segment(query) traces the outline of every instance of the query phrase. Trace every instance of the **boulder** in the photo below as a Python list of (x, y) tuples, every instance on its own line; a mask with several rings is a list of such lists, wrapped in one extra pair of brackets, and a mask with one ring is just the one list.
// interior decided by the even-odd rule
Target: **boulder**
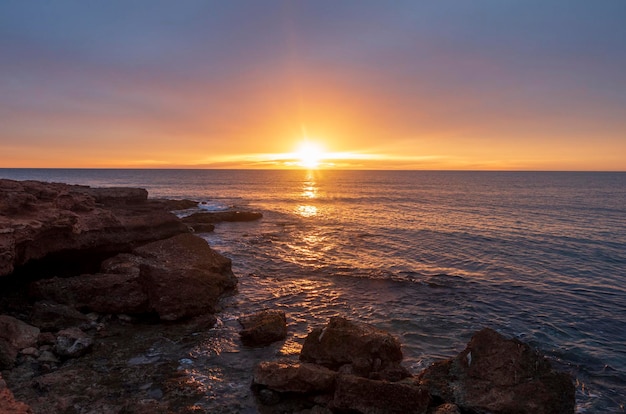
[[(353, 322), (341, 317), (333, 317), (325, 327), (319, 327), (312, 330), (305, 339), (300, 356), (300, 360), (318, 364), (336, 370), (342, 368), (343, 372), (349, 372), (359, 376), (377, 379), (399, 380), (410, 375), (400, 364), (403, 357), (399, 341), (388, 333), (365, 323)], [(345, 365), (350, 366), (341, 368)]]
[(283, 392), (305, 393), (324, 392), (332, 391), (337, 373), (322, 366), (306, 363), (300, 363), (292, 361), (272, 361), (270, 362), (261, 362), (254, 370), (253, 384), (269, 388), (274, 391)]
[(44, 331), (57, 331), (65, 328), (89, 324), (90, 320), (83, 314), (72, 307), (54, 302), (46, 301), (40, 301), (34, 304), (31, 314), (30, 322), (39, 328)]
[(171, 238), (150, 243), (137, 248), (130, 254), (124, 253), (108, 259), (102, 263), (101, 270), (108, 273), (89, 274), (66, 278), (54, 278), (41, 280), (31, 284), (30, 293), (34, 298), (51, 300), (83, 310), (109, 314), (134, 314), (157, 313), (162, 320), (175, 320), (215, 312), (219, 297), (226, 291), (235, 287), (237, 281), (231, 270), (231, 260), (212, 250), (205, 240), (190, 234), (182, 234)]
[(65, 358), (76, 358), (84, 355), (92, 349), (93, 345), (93, 340), (86, 334), (78, 328), (70, 328), (57, 332), (56, 342), (54, 348), (54, 352), (59, 356)]
[(64, 264), (85, 262), (92, 255), (104, 255), (128, 249), (138, 244), (161, 239), (190, 231), (175, 215), (164, 210), (163, 203), (148, 201), (146, 190), (133, 188), (93, 188), (82, 186), (32, 181), (17, 181), (0, 179), (0, 277), (8, 275), (21, 266), (40, 259), (52, 260), (56, 255)]
[(365, 414), (381, 414), (394, 413), (403, 414), (408, 413), (421, 414), (426, 413), (432, 400), (427, 389), (412, 383), (394, 382), (375, 380), (349, 375), (341, 375), (337, 379), (334, 397), (331, 405), (334, 410), (348, 410), (352, 412), (359, 412)]
[(205, 240), (190, 234), (184, 234), (167, 239), (155, 242), (136, 248), (134, 253), (144, 259), (140, 266), (140, 276), (142, 285), (146, 291), (151, 309), (157, 313), (162, 320), (173, 320), (215, 312), (219, 296), (236, 286), (237, 280), (231, 269), (231, 260), (211, 249)]
[(30, 407), (26, 404), (22, 402), (15, 400), (13, 393), (8, 389), (5, 382), (0, 373), (0, 413), (23, 414), (32, 414), (33, 412)]
[(264, 346), (276, 341), (285, 339), (287, 334), (287, 329), (285, 312), (278, 310), (264, 310), (254, 314), (241, 317), (238, 320), (243, 328), (239, 333), (243, 344), (249, 346)]
[(40, 332), (39, 328), (37, 328), (10, 316), (6, 315), (0, 315), (0, 339), (4, 339), (6, 341), (14, 348), (18, 350), (36, 345), (38, 336)]
[(528, 345), (514, 339), (508, 339), (491, 329), (485, 328), (474, 335), (464, 350), (454, 358), (434, 364), (419, 375), (419, 381), (430, 390), (431, 394), (447, 402), (456, 404), (463, 410), (479, 412), (502, 413), (573, 413), (575, 404), (575, 387), (568, 374), (555, 372), (548, 361)]

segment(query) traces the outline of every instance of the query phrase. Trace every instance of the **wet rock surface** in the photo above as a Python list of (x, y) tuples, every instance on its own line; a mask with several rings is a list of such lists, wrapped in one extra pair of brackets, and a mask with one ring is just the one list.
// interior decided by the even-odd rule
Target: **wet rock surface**
[(410, 375), (400, 364), (403, 357), (399, 341), (388, 333), (365, 323), (351, 321), (341, 317), (333, 317), (326, 326), (313, 329), (304, 342), (300, 356), (302, 361), (315, 363), (336, 370), (342, 370), (356, 375), (378, 379), (398, 380)]
[(514, 339), (507, 339), (491, 329), (485, 328), (474, 335), (464, 351), (454, 358), (434, 364), (419, 376), (420, 383), (428, 387), (432, 395), (459, 406), (463, 409), (479, 412), (504, 413), (573, 413), (575, 404), (575, 388), (569, 375), (554, 371), (547, 360), (526, 344)]
[(366, 414), (403, 413), (443, 414), (448, 413), (574, 413), (574, 386), (569, 375), (553, 371), (548, 361), (527, 345), (514, 339), (507, 339), (491, 329), (484, 329), (476, 333), (464, 351), (454, 358), (436, 363), (417, 376), (409, 374), (386, 378), (373, 368), (398, 367), (402, 358), (399, 342), (387, 333), (365, 324), (353, 322), (342, 318), (331, 318), (326, 326), (313, 329), (306, 339), (300, 355), (300, 362), (286, 360), (262, 362), (255, 370), (252, 388), (256, 395), (261, 413), (306, 412), (313, 409)]
[(240, 317), (238, 320), (243, 328), (239, 333), (243, 343), (248, 346), (264, 346), (277, 341), (285, 339), (287, 334), (287, 329), (286, 316), (284, 311), (276, 310), (264, 310), (257, 313)]

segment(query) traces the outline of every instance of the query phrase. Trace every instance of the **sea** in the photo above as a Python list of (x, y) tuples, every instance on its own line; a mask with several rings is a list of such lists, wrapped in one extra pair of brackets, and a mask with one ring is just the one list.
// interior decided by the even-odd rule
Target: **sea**
[[(521, 339), (546, 355), (556, 369), (571, 373), (576, 385), (577, 413), (626, 412), (626, 173), (594, 172), (347, 171), (317, 170), (124, 170), (95, 169), (0, 169), (0, 178), (39, 180), (96, 186), (145, 187), (153, 198), (186, 198), (199, 201), (198, 210), (217, 211), (234, 208), (263, 212), (263, 218), (253, 223), (219, 223), (213, 233), (199, 234), (216, 250), (232, 259), (239, 286), (235, 295), (225, 298), (216, 328), (200, 336), (197, 344), (178, 355), (180, 367), (204, 393), (197, 406), (207, 412), (256, 412), (249, 388), (252, 368), (262, 360), (296, 356), (306, 335), (313, 327), (326, 323), (329, 317), (339, 315), (372, 324), (391, 333), (402, 342), (405, 366), (416, 374), (436, 361), (454, 356), (464, 348), (474, 332), (488, 326), (506, 336)], [(289, 333), (287, 340), (265, 348), (246, 348), (238, 341), (237, 317), (266, 308), (281, 309), (287, 313)]]

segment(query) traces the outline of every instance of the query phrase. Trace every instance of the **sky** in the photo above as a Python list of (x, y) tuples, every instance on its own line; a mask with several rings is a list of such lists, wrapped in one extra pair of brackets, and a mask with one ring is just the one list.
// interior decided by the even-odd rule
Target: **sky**
[(626, 170), (626, 0), (473, 0), (374, 1), (364, 0), (256, 1), (63, 0), (47, 1), (1, 0), (0, 5), (0, 167), (103, 168), (282, 168), (299, 166), (298, 148), (304, 141), (317, 146), (320, 155), (314, 164), (326, 168), (379, 169), (543, 170)]

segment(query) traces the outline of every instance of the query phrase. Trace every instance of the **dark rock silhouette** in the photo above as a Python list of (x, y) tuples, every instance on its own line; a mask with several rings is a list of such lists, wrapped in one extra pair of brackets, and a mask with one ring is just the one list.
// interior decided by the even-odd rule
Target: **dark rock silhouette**
[(105, 261), (100, 269), (108, 273), (88, 274), (73, 277), (44, 279), (31, 284), (30, 294), (37, 299), (46, 299), (87, 311), (118, 314), (136, 314), (155, 313), (159, 315), (160, 319), (169, 321), (215, 312), (219, 297), (236, 286), (237, 281), (231, 270), (231, 260), (215, 252), (203, 239), (190, 234), (182, 234), (171, 238), (150, 243), (134, 249), (132, 254), (121, 254)]
[(243, 344), (249, 346), (264, 346), (277, 341), (285, 339), (287, 332), (286, 317), (284, 311), (276, 310), (264, 310), (251, 315), (247, 315), (237, 319), (243, 328), (239, 333)]
[(350, 321), (341, 317), (333, 317), (326, 326), (313, 329), (305, 339), (300, 356), (302, 361), (315, 363), (336, 370), (341, 368), (356, 375), (378, 379), (398, 380), (410, 375), (400, 364), (403, 357), (399, 341), (388, 333), (364, 323)]
[(573, 413), (575, 404), (575, 388), (570, 377), (564, 373), (555, 372), (547, 360), (526, 344), (514, 339), (507, 339), (493, 330), (485, 328), (474, 335), (464, 351), (454, 358), (434, 364), (419, 375), (420, 383), (428, 387), (432, 395), (440, 398), (447, 402), (454, 403), (463, 409), (479, 412), (502, 413)]
[(462, 412), (474, 413), (574, 413), (574, 386), (568, 374), (555, 372), (545, 358), (522, 342), (505, 338), (491, 329), (484, 329), (476, 333), (463, 352), (454, 358), (436, 363), (417, 376), (400, 376), (393, 378), (385, 374), (385, 369), (400, 367), (402, 356), (398, 341), (387, 333), (368, 325), (337, 317), (331, 319), (325, 327), (313, 329), (306, 339), (300, 357), (303, 362), (280, 360), (260, 363), (255, 370), (252, 388), (257, 396), (260, 411), (264, 413), (292, 412), (305, 409), (371, 414), (398, 413), (458, 414)]

